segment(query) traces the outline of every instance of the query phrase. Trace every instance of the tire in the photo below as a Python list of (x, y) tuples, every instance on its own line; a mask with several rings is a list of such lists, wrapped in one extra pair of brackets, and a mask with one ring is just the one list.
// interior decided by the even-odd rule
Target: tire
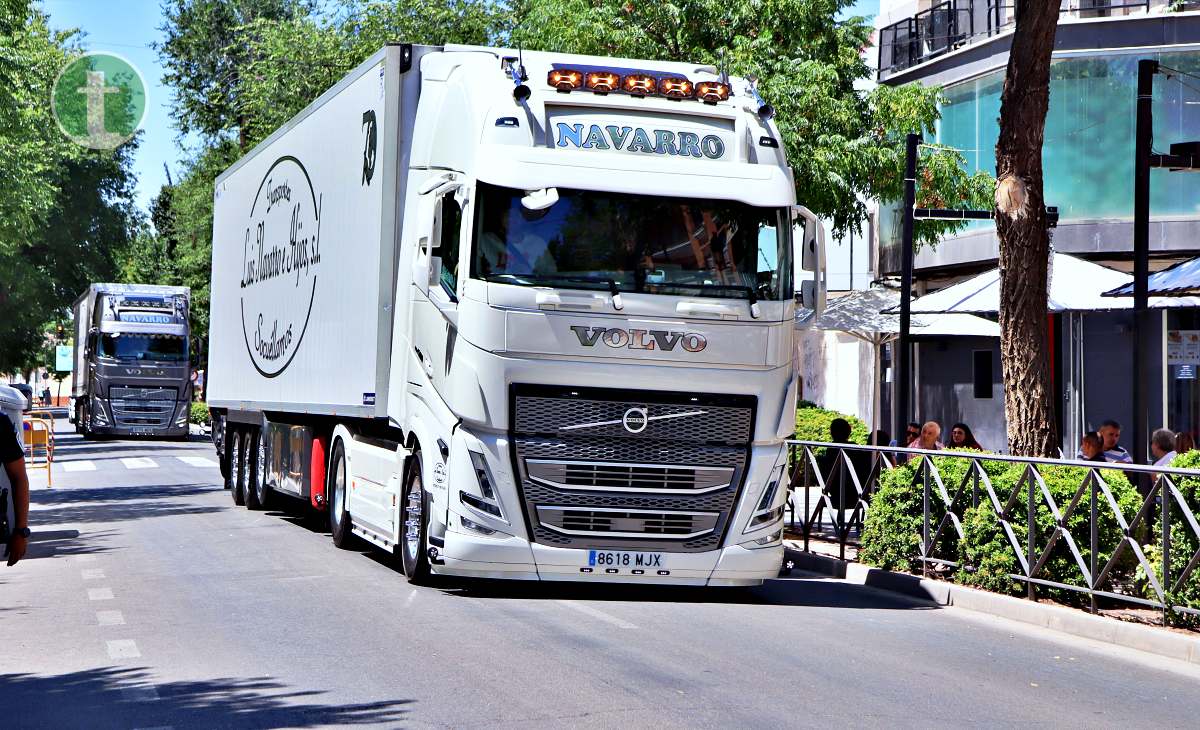
[(86, 405), (81, 407), (80, 415), (81, 425), (78, 427), (81, 434), (85, 440), (90, 440), (95, 437), (90, 428), (90, 411)]
[(231, 490), (235, 484), (236, 480), (235, 461), (233, 453), (233, 446), (234, 442), (233, 438), (234, 432), (230, 430), (225, 430), (222, 437), (219, 454), (219, 458), (223, 480), (223, 485), (226, 490)]
[(339, 439), (335, 444), (331, 454), (326, 491), (330, 530), (334, 545), (341, 549), (350, 549), (352, 545), (351, 519), (346, 507), (348, 483), (347, 467), (343, 442)]
[(227, 433), (226, 437), (230, 445), (230, 469), (231, 479), (230, 490), (234, 504), (238, 506), (244, 505), (244, 493), (242, 489), (245, 477), (244, 472), (247, 466), (244, 451), (245, 441), (240, 431), (235, 431)]
[(265, 463), (266, 445), (266, 429), (259, 428), (254, 431), (252, 436), (254, 443), (252, 453), (251, 464), (253, 468), (252, 477), (250, 481), (250, 489), (246, 496), (246, 502), (249, 509), (256, 510), (265, 510), (270, 508), (272, 500), (273, 492), (267, 481), (267, 467)]
[(244, 454), (247, 461), (247, 471), (243, 497), (246, 508), (256, 511), (262, 509), (259, 502), (257, 484), (260, 477), (260, 463), (262, 456), (260, 448), (259, 429), (248, 429), (245, 438)]
[(403, 519), (400, 548), (403, 571), (409, 582), (418, 584), (427, 580), (430, 574), (430, 567), (428, 555), (428, 521), (429, 503), (423, 485), (420, 451), (415, 451), (411, 459), (411, 465), (406, 474), (401, 499), (401, 515)]

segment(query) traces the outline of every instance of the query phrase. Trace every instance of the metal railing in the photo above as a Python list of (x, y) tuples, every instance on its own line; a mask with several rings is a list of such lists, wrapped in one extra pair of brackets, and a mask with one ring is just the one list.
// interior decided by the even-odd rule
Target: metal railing
[[(881, 76), (898, 72), (932, 59), (966, 44), (979, 37), (989, 37), (1011, 29), (1014, 24), (1018, 0), (948, 0), (879, 30), (879, 72)], [(1151, 5), (1166, 5), (1168, 0), (1063, 0), (1060, 13), (1080, 18), (1112, 17), (1149, 12)]]
[[(906, 464), (912, 467), (911, 489), (921, 491), (917, 554), (906, 557), (919, 564), (922, 574), (962, 568), (953, 549), (965, 538), (964, 513), (973, 507), (988, 506), (1020, 571), (1007, 577), (1025, 585), (1028, 597), (1036, 600), (1038, 586), (1087, 595), (1092, 612), (1097, 610), (1097, 598), (1158, 609), (1165, 624), (1170, 611), (1200, 616), (1200, 609), (1179, 605), (1173, 600), (1195, 576), (1200, 581), (1200, 550), (1176, 557), (1172, 546), (1200, 544), (1200, 523), (1195, 515), (1200, 497), (1200, 470), (1019, 457), (981, 452), (926, 450), (790, 440), (791, 456), (790, 494), (791, 528), (803, 536), (805, 551), (810, 551), (814, 533), (832, 536), (844, 560), (848, 547), (863, 548), (862, 531), (882, 478), (890, 470)], [(1079, 468), (1083, 474), (1067, 500), (1055, 498), (1040, 470), (1050, 466)], [(1136, 489), (1138, 508), (1130, 519), (1103, 473), (1123, 472)], [(1050, 579), (1045, 570), (1058, 545), (1065, 545), (1076, 574)], [(994, 484), (986, 466), (1022, 470), (1012, 488)], [(1115, 523), (1120, 534), (1117, 545), (1102, 544), (1101, 525)], [(1075, 534), (1068, 522), (1086, 509), (1087, 536)], [(959, 470), (967, 462), (961, 478), (950, 484), (942, 477), (947, 465), (955, 461)], [(1037, 517), (1041, 510), (1048, 510), (1053, 526), (1048, 532), (1040, 530)], [(1153, 563), (1142, 545), (1151, 545), (1161, 553)], [(1108, 549), (1112, 553), (1102, 562), (1099, 556)], [(1133, 589), (1138, 581), (1149, 591)]]

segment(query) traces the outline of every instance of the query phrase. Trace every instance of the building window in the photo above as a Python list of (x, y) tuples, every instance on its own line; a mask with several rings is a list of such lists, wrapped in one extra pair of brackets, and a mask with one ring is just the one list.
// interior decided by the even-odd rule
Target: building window
[(973, 354), (973, 390), (975, 399), (993, 399), (993, 350), (975, 350)]

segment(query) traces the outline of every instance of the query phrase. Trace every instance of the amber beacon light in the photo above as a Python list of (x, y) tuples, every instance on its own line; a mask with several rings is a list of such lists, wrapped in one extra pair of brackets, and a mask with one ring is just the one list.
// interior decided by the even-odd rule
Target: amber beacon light
[(697, 83), (695, 94), (696, 98), (705, 103), (712, 104), (727, 100), (730, 96), (731, 90), (729, 85), (724, 83), (711, 81), (705, 81)]
[(677, 100), (682, 99), (691, 98), (693, 94), (693, 85), (691, 81), (686, 78), (680, 77), (668, 77), (660, 79), (659, 84), (660, 94), (668, 98)]
[(622, 85), (623, 90), (631, 95), (640, 96), (652, 95), (656, 93), (657, 89), (657, 80), (652, 76), (645, 74), (629, 74), (624, 77)]
[(571, 69), (556, 69), (549, 72), (548, 77), (548, 84), (561, 92), (568, 93), (573, 90), (580, 89), (583, 85), (583, 76), (582, 72)]
[(609, 93), (618, 90), (620, 82), (620, 76), (615, 73), (606, 71), (591, 72), (586, 75), (586, 88), (596, 93)]

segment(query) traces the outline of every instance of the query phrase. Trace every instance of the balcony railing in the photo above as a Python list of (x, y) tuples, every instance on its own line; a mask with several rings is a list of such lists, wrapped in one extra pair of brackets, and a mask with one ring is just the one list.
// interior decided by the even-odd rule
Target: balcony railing
[[(879, 74), (882, 78), (928, 61), (979, 39), (996, 35), (1012, 28), (1015, 22), (1015, 10), (1019, 0), (947, 0), (915, 15), (880, 29), (879, 48)], [(1061, 14), (1076, 18), (1100, 18), (1148, 13), (1152, 5), (1166, 5), (1169, 0), (1062, 0)]]

